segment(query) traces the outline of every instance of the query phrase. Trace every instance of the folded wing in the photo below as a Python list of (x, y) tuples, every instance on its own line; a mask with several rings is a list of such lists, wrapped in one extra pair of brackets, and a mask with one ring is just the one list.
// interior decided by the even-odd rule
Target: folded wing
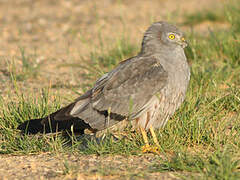
[(91, 128), (98, 130), (102, 130), (115, 124), (127, 117), (133, 116), (139, 112), (150, 99), (166, 85), (167, 79), (167, 74), (157, 59), (153, 57), (149, 58), (140, 57), (142, 58), (133, 58), (119, 65), (117, 68), (105, 75), (97, 81), (95, 87), (88, 92), (88, 96), (84, 95), (80, 97), (72, 108), (69, 114), (74, 117), (78, 117), (91, 126)]

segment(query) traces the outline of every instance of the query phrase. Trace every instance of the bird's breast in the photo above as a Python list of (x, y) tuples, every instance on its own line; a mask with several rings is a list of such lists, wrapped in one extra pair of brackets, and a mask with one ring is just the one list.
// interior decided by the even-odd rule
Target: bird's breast
[(163, 115), (162, 114), (162, 119), (167, 119), (172, 116), (175, 111), (179, 108), (183, 101), (184, 101), (189, 82), (190, 78), (190, 69), (187, 60), (183, 51), (181, 52), (183, 53), (177, 53), (180, 55), (174, 57), (170, 60), (161, 62), (162, 65), (165, 70), (168, 74), (168, 77), (166, 86), (158, 93), (159, 99), (158, 97), (159, 107), (160, 109)]

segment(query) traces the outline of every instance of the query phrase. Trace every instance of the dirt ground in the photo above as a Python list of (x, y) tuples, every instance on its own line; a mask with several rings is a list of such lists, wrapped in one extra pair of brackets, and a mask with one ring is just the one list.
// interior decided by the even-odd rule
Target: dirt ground
[(157, 156), (153, 155), (148, 155), (140, 157), (136, 156), (127, 157), (119, 156), (105, 156), (87, 155), (78, 157), (73, 155), (56, 155), (54, 156), (50, 154), (39, 154), (41, 155), (21, 156), (2, 156), (0, 160), (0, 169), (1, 179), (7, 180), (8, 179), (66, 179), (78, 179), (76, 180), (91, 179), (93, 180), (98, 179), (180, 179), (173, 173), (164, 173), (154, 172), (150, 173), (145, 169), (152, 164), (157, 162)]
[[(178, 24), (182, 19), (182, 15), (205, 9), (215, 9), (221, 6), (223, 1), (217, 0), (150, 0), (152, 1), (134, 0), (130, 1), (124, 0), (104, 0), (100, 1), (94, 0), (90, 1), (84, 0), (80, 1), (74, 0), (0, 0), (0, 93), (6, 100), (10, 96), (10, 92), (14, 92), (9, 73), (9, 68), (12, 68), (12, 60), (15, 64), (17, 73), (22, 65), (20, 49), (24, 49), (25, 55), (31, 57), (35, 57), (35, 66), (41, 66), (37, 76), (33, 78), (27, 78), (19, 83), (21, 91), (28, 90), (37, 90), (51, 85), (55, 85), (62, 88), (53, 89), (65, 95), (76, 98), (66, 84), (77, 87), (84, 80), (79, 73), (80, 69), (73, 66), (66, 66), (69, 64), (76, 64), (80, 62), (81, 58), (88, 58), (91, 51), (100, 51), (99, 47), (102, 42), (103, 49), (107, 51), (119, 39), (123, 36), (127, 36), (130, 42), (140, 45), (143, 33), (146, 29), (153, 21), (166, 20), (173, 20)], [(172, 173), (150, 173), (144, 174), (142, 170), (158, 159), (153, 155), (128, 157), (118, 156), (109, 156), (99, 157), (94, 155), (88, 156), (64, 155), (40, 154), (38, 155), (18, 156), (4, 155), (0, 155), (0, 179), (119, 179), (121, 174), (125, 174), (124, 178), (135, 179), (139, 178), (158, 179), (176, 179), (177, 177)], [(107, 175), (107, 168), (111, 168), (116, 169), (112, 175)], [(69, 172), (67, 167), (66, 162), (72, 167)], [(201, 30), (207, 28), (207, 26), (202, 26)], [(187, 32), (190, 28), (183, 27)], [(76, 169), (73, 173), (72, 169)], [(125, 171), (129, 168), (129, 172)]]

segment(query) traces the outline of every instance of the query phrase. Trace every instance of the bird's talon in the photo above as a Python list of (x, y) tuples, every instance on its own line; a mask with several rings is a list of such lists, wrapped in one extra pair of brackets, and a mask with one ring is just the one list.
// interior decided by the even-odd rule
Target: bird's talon
[(142, 152), (145, 153), (149, 153), (160, 154), (159, 149), (160, 151), (159, 147), (155, 146), (145, 145), (142, 147)]

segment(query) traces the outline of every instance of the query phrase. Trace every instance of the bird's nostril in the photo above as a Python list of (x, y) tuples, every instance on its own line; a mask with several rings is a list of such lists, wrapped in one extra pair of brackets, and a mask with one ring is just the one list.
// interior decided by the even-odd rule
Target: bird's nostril
[(184, 36), (183, 38), (182, 36), (181, 41), (184, 42), (185, 40)]

